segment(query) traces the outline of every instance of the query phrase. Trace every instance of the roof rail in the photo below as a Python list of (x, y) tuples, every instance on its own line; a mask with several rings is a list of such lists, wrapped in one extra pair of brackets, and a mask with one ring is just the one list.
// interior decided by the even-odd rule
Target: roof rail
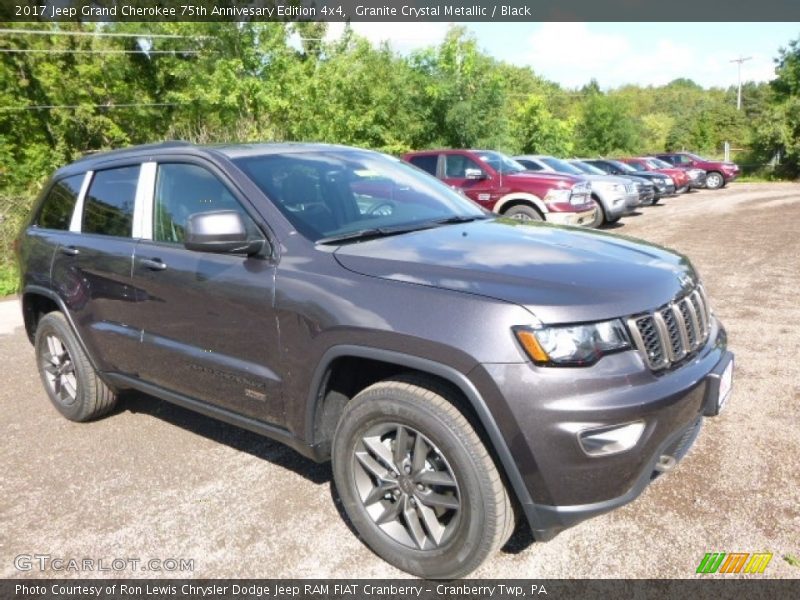
[(93, 158), (97, 156), (109, 157), (121, 154), (140, 150), (157, 149), (161, 149), (175, 147), (180, 147), (193, 146), (192, 143), (180, 140), (169, 140), (165, 141), (131, 146), (124, 148), (106, 151), (107, 150), (95, 150), (86, 152), (80, 157), (72, 162), (79, 162)]

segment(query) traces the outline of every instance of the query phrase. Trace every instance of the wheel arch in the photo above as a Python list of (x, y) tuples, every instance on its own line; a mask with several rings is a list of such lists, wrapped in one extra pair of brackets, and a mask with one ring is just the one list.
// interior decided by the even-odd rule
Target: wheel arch
[(35, 337), (36, 327), (41, 316), (50, 312), (57, 311), (63, 314), (79, 345), (88, 358), (90, 363), (96, 372), (100, 373), (97, 362), (82, 338), (63, 299), (51, 289), (35, 285), (28, 285), (22, 291), (21, 300), (24, 322), (28, 338), (33, 344)]
[[(359, 359), (376, 362), (389, 367), (389, 373), (393, 368), (395, 373), (411, 371), (434, 378), (451, 387), (461, 395), (472, 415), (464, 414), (468, 417), (473, 416), (477, 421), (476, 425), (481, 429), (478, 433), (489, 445), (488, 450), (497, 458), (499, 467), (511, 487), (511, 493), (523, 509), (532, 527), (536, 530), (540, 521), (533, 506), (533, 502), (507, 443), (480, 392), (465, 374), (448, 365), (422, 357), (376, 348), (352, 345), (339, 345), (331, 348), (324, 354), (312, 377), (306, 408), (306, 424), (305, 439), (313, 447), (315, 458), (321, 461), (326, 460), (330, 450), (329, 441), (319, 438), (329, 432), (332, 424), (324, 422), (327, 401), (326, 397), (333, 366), (339, 359)], [(347, 400), (339, 399), (341, 407), (333, 406), (333, 410), (342, 409)]]
[(544, 202), (537, 196), (531, 193), (515, 192), (506, 195), (497, 200), (492, 209), (496, 213), (502, 214), (503, 211), (513, 205), (521, 203), (531, 205), (539, 211), (544, 217), (549, 211)]

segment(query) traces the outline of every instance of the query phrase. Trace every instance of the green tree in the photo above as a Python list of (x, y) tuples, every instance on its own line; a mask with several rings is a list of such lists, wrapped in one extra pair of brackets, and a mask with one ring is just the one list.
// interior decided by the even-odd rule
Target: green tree
[(636, 150), (638, 137), (637, 124), (629, 114), (623, 102), (604, 94), (598, 93), (592, 93), (585, 99), (582, 116), (577, 126), (577, 148), (579, 153), (587, 155), (606, 155), (620, 153), (628, 153)]
[(567, 156), (572, 154), (574, 150), (574, 143), (575, 121), (570, 119), (558, 119), (548, 110), (546, 100), (541, 96), (532, 95), (522, 104), (518, 108), (514, 116), (514, 130), (515, 138), (519, 145), (516, 149), (524, 153), (550, 154), (561, 156)]

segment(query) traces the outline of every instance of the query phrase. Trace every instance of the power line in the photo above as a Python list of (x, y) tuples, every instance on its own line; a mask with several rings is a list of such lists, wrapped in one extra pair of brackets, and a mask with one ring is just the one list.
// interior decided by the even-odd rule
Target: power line
[(122, 32), (78, 31), (44, 30), (15, 29), (11, 28), (0, 28), (0, 33), (20, 35), (63, 35), (86, 36), (111, 37), (158, 38), (181, 39), (208, 39), (210, 36), (189, 36), (174, 34), (127, 33)]
[(95, 108), (114, 109), (121, 108), (144, 107), (184, 106), (187, 103), (123, 103), (121, 104), (92, 104), (70, 105), (34, 105), (14, 107), (0, 107), (0, 112), (24, 111), (31, 110), (71, 109), (86, 108)]
[(51, 49), (18, 49), (0, 48), (0, 53), (22, 53), (45, 54), (144, 54), (148, 55), (155, 54), (174, 54), (178, 53), (195, 55), (201, 53), (196, 50), (102, 50), (68, 49), (61, 50)]

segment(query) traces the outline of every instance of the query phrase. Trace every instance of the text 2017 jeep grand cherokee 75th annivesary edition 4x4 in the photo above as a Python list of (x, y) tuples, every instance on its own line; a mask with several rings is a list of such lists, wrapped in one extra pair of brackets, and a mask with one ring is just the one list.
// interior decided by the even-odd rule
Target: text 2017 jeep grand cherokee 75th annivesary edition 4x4
[(566, 527), (635, 499), (658, 472), (668, 471), (693, 443), (704, 417), (718, 414), (731, 391), (732, 355), (697, 274), (685, 257), (655, 246), (589, 230), (508, 219), (486, 211), (440, 181), (401, 160), (361, 149), (311, 144), (277, 144), (200, 147), (174, 142), (94, 155), (59, 169), (44, 189), (19, 242), (25, 327), (34, 346), (42, 382), (54, 406), (67, 418), (83, 422), (110, 411), (121, 389), (137, 390), (280, 440), (315, 461), (332, 460), (335, 486), (350, 520), (368, 545), (388, 562), (420, 577), (449, 578), (467, 575), (509, 539), (517, 516), (526, 518), (536, 539), (544, 541)]

